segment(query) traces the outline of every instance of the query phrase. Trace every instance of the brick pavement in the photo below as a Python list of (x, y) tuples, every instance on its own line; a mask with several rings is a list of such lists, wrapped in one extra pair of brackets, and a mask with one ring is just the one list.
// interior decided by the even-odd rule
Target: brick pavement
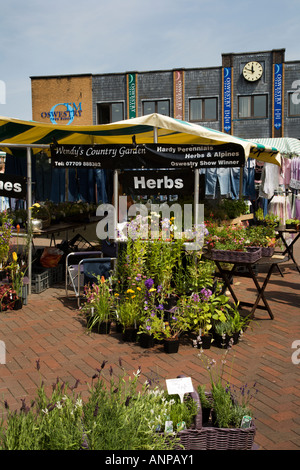
[[(182, 374), (192, 377), (194, 385), (210, 383), (207, 372), (198, 356), (199, 351), (188, 344), (181, 344), (178, 354), (167, 355), (159, 344), (150, 350), (142, 349), (138, 344), (124, 343), (120, 334), (113, 331), (110, 335), (87, 334), (76, 309), (76, 301), (65, 297), (64, 286), (57, 286), (38, 294), (31, 294), (27, 305), (18, 311), (11, 311), (0, 314), (0, 339), (6, 344), (6, 364), (0, 364), (0, 401), (7, 400), (11, 409), (21, 407), (21, 398), (31, 399), (35, 397), (37, 387), (43, 380), (48, 390), (58, 377), (72, 385), (79, 379), (79, 390), (85, 398), (88, 384), (103, 360), (109, 361), (103, 371), (107, 378), (110, 365), (113, 369), (113, 374), (118, 374), (120, 357), (126, 371), (131, 374), (141, 366), (143, 380), (149, 378), (165, 386), (165, 379)], [(296, 340), (300, 341), (299, 294), (300, 275), (290, 261), (283, 265), (284, 278), (277, 271), (273, 274), (267, 288), (266, 295), (274, 314), (274, 320), (269, 319), (268, 313), (257, 309), (255, 320), (245, 333), (242, 341), (233, 347), (228, 358), (228, 370), (233, 358), (231, 377), (234, 384), (239, 385), (256, 383), (257, 393), (253, 405), (257, 430), (255, 441), (260, 450), (289, 450), (300, 449), (300, 365), (292, 363), (292, 343)], [(240, 299), (253, 299), (255, 292), (252, 280), (244, 278), (234, 278), (234, 289)], [(220, 361), (224, 351), (213, 346), (207, 353), (207, 357)], [(300, 242), (295, 250), (296, 258), (300, 262)], [(40, 360), (40, 372), (36, 368), (36, 362)]]

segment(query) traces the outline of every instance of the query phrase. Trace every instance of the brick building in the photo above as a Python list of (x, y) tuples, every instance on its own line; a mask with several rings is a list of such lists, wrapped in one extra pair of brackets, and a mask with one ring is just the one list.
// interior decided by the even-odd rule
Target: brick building
[(236, 53), (222, 54), (222, 65), (205, 68), (192, 68), (139, 72), (135, 71), (122, 73), (57, 76), (31, 77), (32, 95), (32, 117), (34, 121), (62, 124), (104, 124), (156, 112), (180, 119), (195, 122), (204, 126), (249, 139), (273, 137), (287, 137), (300, 138), (300, 61), (285, 62), (285, 49), (248, 53)]

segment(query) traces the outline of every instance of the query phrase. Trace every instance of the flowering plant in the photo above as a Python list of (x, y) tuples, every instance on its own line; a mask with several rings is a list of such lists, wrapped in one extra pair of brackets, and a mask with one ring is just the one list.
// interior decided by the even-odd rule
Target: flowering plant
[(97, 282), (94, 282), (91, 286), (87, 284), (84, 288), (85, 302), (81, 309), (81, 313), (87, 314), (89, 319), (88, 324), (88, 328), (90, 329), (104, 321), (107, 321), (111, 319), (113, 309), (114, 305), (114, 300), (110, 286), (109, 281), (104, 278), (104, 276), (97, 276)]
[(141, 322), (142, 314), (143, 285), (140, 281), (142, 277), (138, 276), (136, 279), (138, 283), (132, 282), (131, 286), (125, 291), (124, 295), (120, 297), (118, 293), (115, 293), (116, 309), (116, 313), (117, 321), (122, 324), (123, 330), (131, 327), (135, 327)]
[(229, 305), (229, 299), (224, 295), (217, 295), (210, 290), (204, 288), (198, 293), (194, 293), (189, 296), (182, 296), (178, 303), (179, 309), (185, 317), (188, 328), (191, 331), (200, 332), (200, 335), (207, 335), (213, 326), (213, 321), (217, 321), (221, 322), (226, 321), (226, 312)]
[(247, 234), (246, 227), (242, 224), (238, 224), (234, 225), (230, 224), (226, 224), (221, 227), (216, 227), (214, 223), (210, 231), (208, 227), (208, 233), (205, 238), (206, 246), (210, 249), (214, 248), (222, 250), (246, 251), (246, 247), (248, 242), (247, 238)]
[(11, 310), (15, 307), (14, 306), (16, 298), (16, 293), (10, 284), (4, 284), (0, 286), (0, 311)]
[(259, 226), (252, 226), (247, 229), (247, 237), (249, 246), (254, 246), (271, 247), (277, 244), (275, 229), (270, 226), (257, 225)]
[(12, 221), (9, 217), (7, 213), (8, 212), (3, 212), (1, 215), (0, 237), (0, 262), (3, 268), (8, 258), (10, 242), (12, 235), (13, 228)]
[(16, 293), (17, 297), (21, 299), (22, 295), (23, 280), (27, 267), (26, 263), (22, 260), (18, 261), (18, 256), (16, 252), (12, 252), (12, 259), (10, 264), (5, 267), (9, 271), (13, 288)]
[(239, 388), (230, 384), (230, 375), (232, 368), (232, 364), (229, 372), (229, 376), (227, 380), (225, 380), (225, 376), (227, 364), (227, 356), (230, 350), (230, 346), (222, 356), (220, 365), (213, 359), (209, 359), (204, 354), (202, 349), (198, 356), (204, 364), (209, 374), (211, 389), (212, 405), (215, 417), (215, 424), (221, 428), (237, 428), (241, 427), (243, 417), (248, 416), (252, 417), (253, 415), (250, 405), (251, 400), (252, 400), (257, 392), (256, 383), (253, 384), (253, 389), (251, 390), (246, 383)]

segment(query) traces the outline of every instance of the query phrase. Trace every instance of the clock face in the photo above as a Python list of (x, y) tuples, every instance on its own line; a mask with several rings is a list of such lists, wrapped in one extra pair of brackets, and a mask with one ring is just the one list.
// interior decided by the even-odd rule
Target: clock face
[(252, 82), (257, 80), (260, 79), (263, 73), (263, 68), (261, 64), (257, 62), (253, 61), (246, 64), (243, 69), (243, 75), (246, 80)]

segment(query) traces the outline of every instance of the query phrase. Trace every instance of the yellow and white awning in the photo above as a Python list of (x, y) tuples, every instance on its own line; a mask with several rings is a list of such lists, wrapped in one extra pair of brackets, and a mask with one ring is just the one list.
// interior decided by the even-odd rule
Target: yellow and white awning
[(130, 144), (134, 135), (137, 144), (157, 143), (166, 144), (186, 144), (219, 145), (230, 143), (235, 143), (243, 147), (246, 159), (249, 157), (281, 166), (280, 154), (277, 148), (243, 139), (195, 124), (161, 115), (157, 113), (104, 125), (93, 125), (77, 126), (48, 124), (30, 121), (26, 121), (10, 118), (0, 117), (0, 148), (7, 153), (11, 153), (11, 145), (33, 148), (33, 153), (39, 152), (41, 146), (47, 146), (53, 143), (79, 145), (104, 144)]

